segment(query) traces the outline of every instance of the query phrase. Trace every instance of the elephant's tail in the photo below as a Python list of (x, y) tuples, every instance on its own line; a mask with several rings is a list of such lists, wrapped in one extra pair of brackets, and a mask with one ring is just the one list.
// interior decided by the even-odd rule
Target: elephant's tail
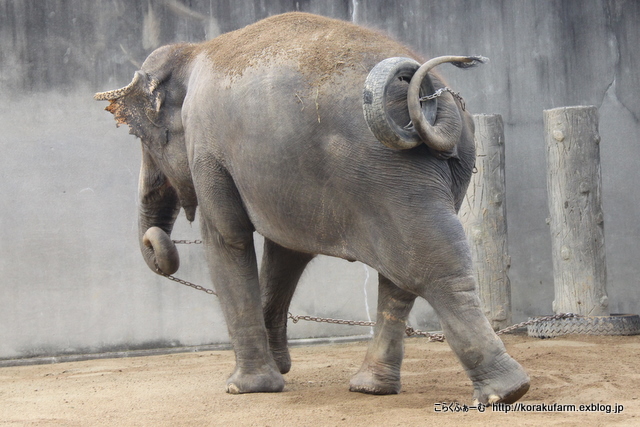
[[(440, 87), (436, 90), (428, 72), (442, 63), (450, 63), (457, 67), (466, 69), (488, 62), (488, 58), (480, 56), (441, 56), (430, 60), (422, 65), (410, 58), (396, 57), (383, 60), (372, 69), (365, 82), (363, 97), (363, 107), (365, 119), (369, 128), (379, 141), (390, 148), (399, 149), (411, 149), (423, 143), (440, 154), (454, 151), (461, 134), (462, 126), (460, 108), (464, 109), (464, 104), (458, 95), (446, 87)], [(403, 81), (405, 88), (400, 88)], [(404, 95), (406, 89), (406, 98), (402, 99)], [(400, 103), (403, 107), (397, 108)]]

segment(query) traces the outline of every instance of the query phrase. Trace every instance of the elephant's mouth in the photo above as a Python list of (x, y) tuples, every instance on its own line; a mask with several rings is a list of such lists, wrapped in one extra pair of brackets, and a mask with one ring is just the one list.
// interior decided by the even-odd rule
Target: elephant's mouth
[(189, 222), (193, 222), (195, 220), (195, 216), (197, 208), (197, 203), (193, 204), (183, 204), (181, 199), (181, 204), (185, 213), (186, 218)]
[(180, 207), (184, 210), (186, 218), (190, 222), (194, 222), (197, 208), (198, 202), (194, 187), (190, 176), (180, 182), (183, 185), (176, 186), (169, 180), (167, 180), (166, 184), (174, 189), (177, 194)]

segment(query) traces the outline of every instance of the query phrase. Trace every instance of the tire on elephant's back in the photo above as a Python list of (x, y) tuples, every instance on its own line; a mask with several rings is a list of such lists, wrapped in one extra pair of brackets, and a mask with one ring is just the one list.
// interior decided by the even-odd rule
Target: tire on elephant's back
[(632, 335), (636, 335), (640, 334), (640, 316), (629, 314), (613, 314), (609, 316), (591, 316), (567, 318), (550, 320), (532, 324), (527, 326), (528, 334), (531, 337), (544, 338), (549, 338), (572, 334), (595, 335), (609, 335), (613, 336)]
[[(408, 112), (406, 97), (409, 81), (421, 64), (410, 58), (394, 57), (383, 60), (372, 69), (366, 79), (363, 94), (363, 110), (365, 119), (369, 128), (379, 142), (390, 148), (402, 150), (416, 147), (423, 142), (411, 123)], [(437, 106), (437, 98), (425, 102), (423, 109), (426, 118), (432, 125), (435, 121)], [(421, 84), (421, 95), (434, 93), (432, 82), (426, 77)]]

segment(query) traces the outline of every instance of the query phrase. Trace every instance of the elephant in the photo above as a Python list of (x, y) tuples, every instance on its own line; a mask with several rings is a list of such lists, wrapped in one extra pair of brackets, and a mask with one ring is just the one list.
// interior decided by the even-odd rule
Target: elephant
[[(94, 99), (111, 101), (106, 109), (142, 141), (142, 161), (139, 182), (139, 242), (144, 259), (153, 272), (172, 274), (179, 268), (179, 255), (169, 235), (181, 207), (190, 222), (198, 209), (206, 258), (235, 353), (236, 368), (225, 384), (228, 393), (282, 392), (291, 363), (287, 341), (287, 312), (300, 276), (310, 261), (319, 254), (362, 262), (379, 272), (377, 322), (363, 364), (350, 381), (350, 391), (374, 394), (400, 393), (404, 329), (416, 297), (425, 298), (436, 311), (447, 340), (473, 384), (473, 400), (483, 403), (514, 402), (527, 392), (530, 378), (520, 364), (510, 357), (480, 308), (467, 240), (457, 215), (475, 164), (474, 126), (470, 113), (432, 68), (448, 61), (462, 68), (483, 61), (480, 57), (441, 57), (425, 62), (408, 48), (384, 34), (344, 21), (298, 12), (270, 17), (202, 43), (181, 43), (160, 47), (151, 53), (126, 87), (96, 94)], [(253, 237), (254, 231), (264, 236), (263, 259), (258, 270)]]

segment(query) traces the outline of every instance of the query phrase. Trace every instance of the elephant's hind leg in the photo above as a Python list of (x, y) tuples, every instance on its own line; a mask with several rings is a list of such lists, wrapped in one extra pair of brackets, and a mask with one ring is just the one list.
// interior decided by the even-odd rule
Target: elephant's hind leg
[(287, 322), (289, 306), (302, 272), (314, 255), (299, 252), (287, 249), (266, 238), (265, 237), (264, 250), (260, 275), (260, 282), (262, 293), (263, 312), (269, 340), (270, 351), (281, 373), (285, 374), (290, 370), (291, 364), (287, 341)]
[(475, 289), (475, 280), (472, 276), (443, 279), (438, 286), (434, 286), (427, 298), (437, 313), (448, 343), (463, 364), (474, 388), (474, 400), (483, 404), (500, 402), (509, 403), (515, 402), (529, 390), (529, 377), (520, 364), (508, 355), (502, 342), (494, 332), (480, 308), (480, 302)]
[[(463, 365), (474, 386), (474, 399), (482, 403), (504, 402), (510, 404), (525, 394), (529, 387), (529, 377), (521, 366), (508, 355), (502, 342), (495, 333), (481, 309), (474, 276), (470, 249), (460, 221), (450, 208), (431, 205), (431, 211), (425, 212), (437, 227), (431, 226), (420, 217), (415, 215), (416, 223), (410, 224), (409, 229), (424, 231), (415, 235), (414, 246), (403, 251), (397, 247), (384, 253), (392, 261), (387, 264), (387, 275), (404, 290), (425, 298), (436, 312), (448, 343)], [(407, 253), (424, 254), (422, 258), (405, 257)]]
[(350, 390), (370, 394), (396, 394), (400, 392), (401, 385), (400, 376), (400, 370), (404, 353), (404, 338), (407, 318), (417, 296), (399, 288), (384, 276), (379, 275), (379, 286), (377, 319), (373, 338), (369, 346), (363, 365), (355, 376), (351, 379)]
[[(529, 387), (529, 377), (521, 366), (508, 355), (502, 342), (495, 333), (481, 309), (472, 266), (470, 250), (462, 226), (456, 217), (441, 215), (441, 227), (432, 232), (442, 256), (432, 256), (433, 262), (426, 272), (429, 278), (417, 288), (417, 293), (428, 301), (436, 312), (448, 343), (463, 365), (474, 386), (474, 399), (482, 403), (514, 402), (525, 394)], [(439, 236), (443, 231), (447, 232)]]

